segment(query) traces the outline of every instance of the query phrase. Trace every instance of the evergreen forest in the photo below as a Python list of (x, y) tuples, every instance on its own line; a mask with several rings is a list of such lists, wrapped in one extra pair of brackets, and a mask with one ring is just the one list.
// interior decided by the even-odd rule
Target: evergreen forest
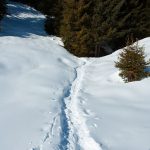
[[(150, 0), (39, 0), (12, 0), (14, 1), (18, 1), (29, 5), (40, 11), (45, 14), (47, 18), (45, 22), (45, 30), (51, 35), (56, 35), (62, 37), (64, 43), (66, 48), (72, 53), (77, 56), (82, 57), (98, 57), (106, 55), (116, 50), (125, 46), (126, 42), (126, 38), (133, 34), (134, 38), (141, 39), (150, 36)], [(1, 19), (5, 12), (5, 4), (4, 0), (0, 0), (0, 17)]]

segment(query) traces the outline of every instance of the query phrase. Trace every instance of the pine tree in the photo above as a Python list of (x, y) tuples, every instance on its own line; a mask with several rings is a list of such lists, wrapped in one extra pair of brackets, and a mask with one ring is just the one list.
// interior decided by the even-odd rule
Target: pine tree
[(63, 18), (61, 22), (60, 30), (60, 34), (63, 38), (64, 44), (65, 42), (65, 47), (71, 52), (75, 54), (78, 47), (78, 41), (76, 37), (77, 31), (81, 28), (78, 25), (78, 14), (77, 16), (78, 2), (75, 0), (64, 0), (63, 7), (63, 12), (62, 16)]
[(150, 17), (148, 20), (149, 12), (148, 1), (143, 1), (135, 0), (137, 1), (130, 0), (132, 1), (116, 0), (95, 0), (91, 1), (85, 0), (82, 1), (80, 0), (78, 6), (79, 8), (76, 14), (78, 14), (78, 20), (79, 24), (78, 25), (80, 29), (80, 32), (76, 33), (77, 37), (76, 36), (76, 40), (80, 42), (82, 44), (76, 44), (80, 46), (78, 46), (76, 51), (79, 51), (80, 54), (80, 50), (86, 52), (82, 55), (89, 56), (93, 56), (90, 54), (93, 54), (97, 46), (101, 44), (102, 43), (106, 43), (111, 49), (115, 50), (117, 49), (125, 46), (125, 40), (126, 36), (133, 33), (134, 35), (140, 39), (150, 35), (150, 30), (148, 26), (150, 26), (150, 21), (149, 23)]
[(138, 43), (131, 45), (127, 44), (127, 45), (120, 54), (118, 60), (119, 58), (118, 62), (115, 62), (115, 66), (120, 69), (120, 73), (119, 75), (123, 78), (125, 82), (129, 82), (136, 81), (140, 80), (146, 77), (147, 77), (148, 73), (144, 71), (149, 63), (150, 65), (150, 62), (149, 61), (145, 61), (145, 56), (143, 47), (139, 47), (138, 44)]
[(91, 33), (92, 28), (91, 27), (91, 21), (90, 21), (92, 13), (92, 2), (89, 0), (67, 0), (64, 2), (63, 15), (63, 19), (62, 24), (60, 30), (60, 32), (64, 40), (65, 45), (68, 50), (74, 54), (78, 56), (88, 56), (92, 46), (93, 42), (91, 42), (92, 40)]
[(106, 40), (113, 50), (120, 48), (125, 46), (125, 39), (128, 35), (132, 34), (139, 39), (146, 37), (150, 35), (150, 28), (149, 30), (150, 22), (150, 5), (148, 1), (149, 0), (140, 1), (142, 0), (104, 0), (96, 1), (97, 5), (95, 13), (95, 14), (99, 14), (99, 25), (98, 30), (99, 38), (100, 42), (102, 40)]

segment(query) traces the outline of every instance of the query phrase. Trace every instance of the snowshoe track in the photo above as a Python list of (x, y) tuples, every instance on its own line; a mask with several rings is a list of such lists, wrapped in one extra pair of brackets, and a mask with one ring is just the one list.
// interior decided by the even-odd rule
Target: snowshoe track
[[(99, 144), (91, 137), (88, 129), (86, 125), (86, 120), (83, 116), (84, 113), (82, 109), (80, 109), (78, 97), (78, 94), (81, 88), (81, 84), (84, 77), (85, 69), (91, 62), (87, 61), (89, 60), (84, 59), (84, 60), (81, 65), (80, 65), (76, 68), (75, 69), (75, 78), (65, 94), (63, 101), (63, 106), (62, 119), (63, 117), (62, 126), (62, 141), (60, 145), (61, 145), (61, 150), (102, 150)], [(65, 124), (65, 129), (64, 127)]]

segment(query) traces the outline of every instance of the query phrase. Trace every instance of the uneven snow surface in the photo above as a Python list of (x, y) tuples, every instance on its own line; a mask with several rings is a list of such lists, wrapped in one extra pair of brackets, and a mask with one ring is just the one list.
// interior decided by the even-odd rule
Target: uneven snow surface
[[(137, 82), (125, 84), (118, 75), (118, 71), (114, 66), (114, 61), (117, 60), (118, 54), (121, 50), (117, 51), (111, 55), (101, 58), (94, 59), (90, 58), (77, 58), (68, 53), (64, 48), (60, 38), (47, 35), (44, 30), (44, 24), (45, 16), (28, 6), (16, 3), (8, 3), (8, 14), (3, 20), (1, 24), (0, 41), (0, 150), (150, 150), (150, 94), (149, 92), (150, 78)], [(139, 44), (145, 47), (147, 58), (150, 56), (150, 37), (140, 41)]]

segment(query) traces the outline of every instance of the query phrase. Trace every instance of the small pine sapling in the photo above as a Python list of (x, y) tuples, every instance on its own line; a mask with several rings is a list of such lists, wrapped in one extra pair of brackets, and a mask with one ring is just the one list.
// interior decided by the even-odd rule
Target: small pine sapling
[(127, 45), (119, 55), (118, 60), (119, 61), (115, 62), (115, 67), (119, 68), (120, 72), (120, 74), (119, 74), (123, 79), (126, 82), (138, 81), (148, 76), (148, 72), (145, 71), (145, 70), (150, 63), (150, 61), (146, 61), (145, 59), (144, 48), (139, 46), (137, 41), (134, 45), (133, 42), (132, 38), (128, 40)]

